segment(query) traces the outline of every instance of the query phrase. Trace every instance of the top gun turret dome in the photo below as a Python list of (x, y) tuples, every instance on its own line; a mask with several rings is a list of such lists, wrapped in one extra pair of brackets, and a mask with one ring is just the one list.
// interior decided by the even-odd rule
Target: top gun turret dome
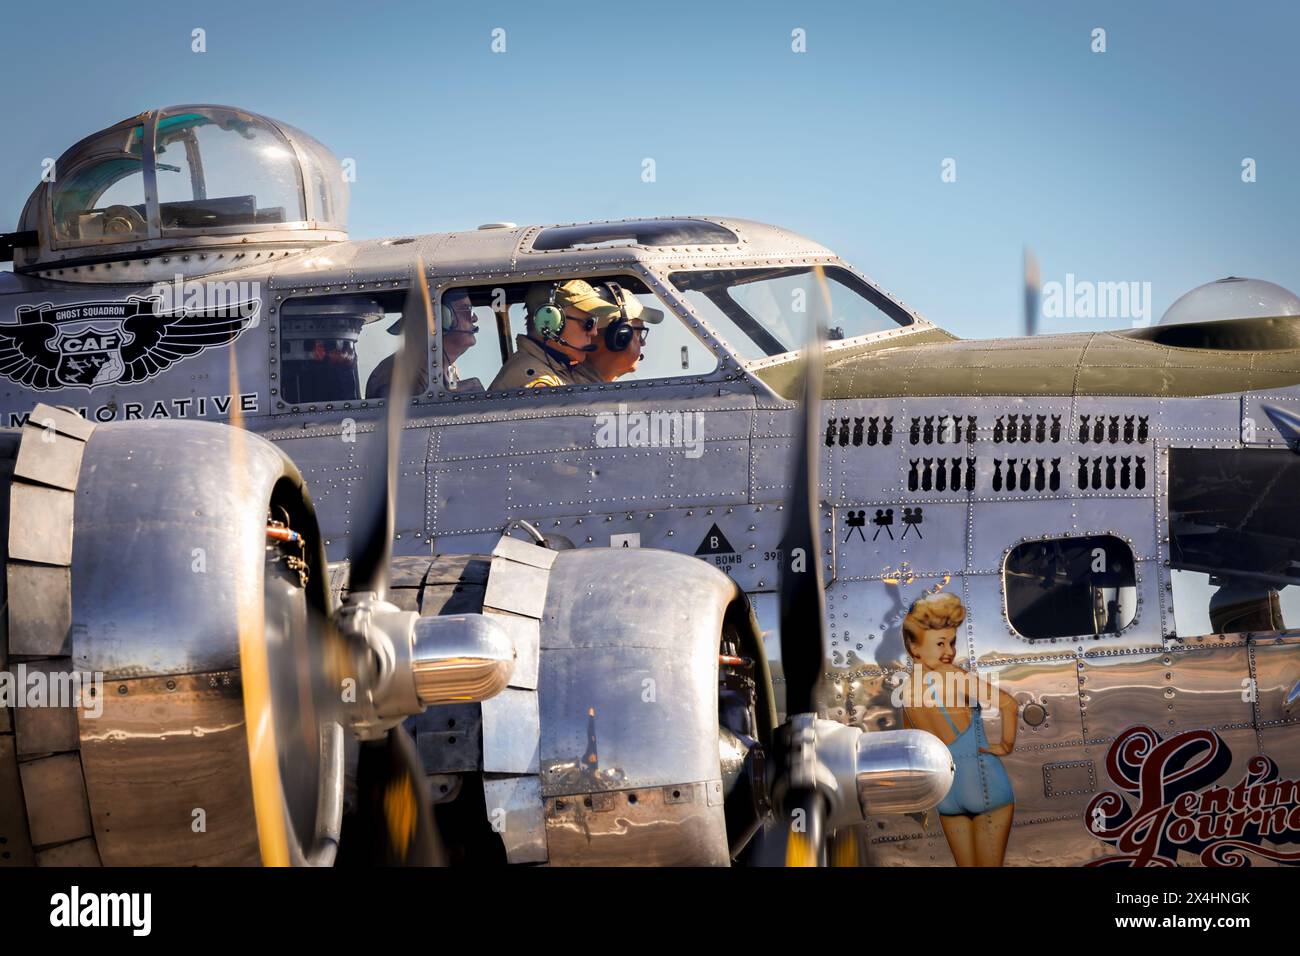
[(281, 122), (237, 108), (200, 105), (171, 107), (142, 113), (83, 139), (65, 152), (33, 193), (23, 211), (13, 250), (15, 270), (70, 281), (119, 281), (211, 273), (290, 254), (324, 243), (345, 240), (348, 192), (337, 158), (315, 139)]
[(1243, 318), (1293, 316), (1300, 315), (1300, 297), (1281, 286), (1265, 280), (1235, 277), (1226, 277), (1194, 288), (1180, 297), (1165, 311), (1158, 324), (1164, 326)]

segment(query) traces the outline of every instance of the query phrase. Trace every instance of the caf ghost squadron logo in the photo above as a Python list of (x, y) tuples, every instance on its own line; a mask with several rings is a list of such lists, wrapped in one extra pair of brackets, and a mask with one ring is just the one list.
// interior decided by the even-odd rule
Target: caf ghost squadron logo
[(255, 300), (204, 310), (158, 311), (163, 298), (132, 296), (125, 300), (17, 307), (15, 324), (0, 324), (0, 374), (26, 388), (43, 391), (71, 388), (93, 389), (105, 385), (133, 385), (149, 380), (179, 361), (211, 348), (230, 344), (251, 324), (260, 304)]

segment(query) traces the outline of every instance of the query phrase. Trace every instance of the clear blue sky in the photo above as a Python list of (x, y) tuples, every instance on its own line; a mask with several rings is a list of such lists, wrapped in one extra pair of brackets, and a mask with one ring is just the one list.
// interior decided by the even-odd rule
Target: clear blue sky
[[(1300, 6), (1293, 3), (1052, 3), (498, 2), (134, 0), (116, 3), (0, 3), (0, 72), (6, 92), (0, 168), (0, 230), (12, 229), (41, 165), (83, 135), (148, 108), (196, 101), (238, 105), (297, 125), (357, 164), (350, 226), (355, 238), (466, 228), (488, 221), (547, 222), (689, 213), (733, 215), (779, 223), (822, 241), (938, 323), (965, 337), (1013, 334), (1019, 329), (1021, 245), (1035, 249), (1047, 280), (1150, 281), (1156, 318), (1182, 291), (1226, 274), (1259, 276), (1300, 291), (1295, 230), (1300, 217), (1300, 77), (1294, 61)], [(1125, 325), (1056, 319), (1042, 331)], [(1107, 53), (1090, 52), (1092, 28), (1107, 30)], [(1258, 182), (1241, 183), (1242, 158), (1257, 160)], [(190, 52), (193, 28), (206, 29), (208, 53)], [(506, 30), (507, 53), (491, 53), (491, 30)], [(794, 28), (807, 30), (807, 53), (790, 52)], [(940, 163), (957, 160), (957, 183), (941, 183)], [(644, 157), (656, 159), (657, 182), (640, 180)]]

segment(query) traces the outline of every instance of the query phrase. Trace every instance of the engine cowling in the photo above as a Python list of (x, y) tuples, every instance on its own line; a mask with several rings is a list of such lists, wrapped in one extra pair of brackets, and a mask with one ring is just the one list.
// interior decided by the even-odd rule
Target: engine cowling
[[(0, 708), (0, 835), (7, 837), (8, 862), (59, 865), (173, 865), (330, 861), (340, 826), (343, 746), (338, 726), (292, 725), (274, 717), (266, 697), (293, 689), (269, 687), (267, 654), (301, 652), (307, 604), (326, 607), (325, 569), (309, 497), (295, 465), (275, 446), (246, 432), (206, 422), (93, 424), (66, 410), (38, 406), (23, 429), (0, 437), (6, 522), (4, 532), (8, 613), (5, 669), (10, 678), (25, 674), (19, 697), (29, 696), (35, 683), (81, 694)], [(308, 538), (301, 577), (268, 575), (267, 513), (283, 515)], [(264, 611), (267, 587), (287, 591), (285, 619), (267, 621)]]

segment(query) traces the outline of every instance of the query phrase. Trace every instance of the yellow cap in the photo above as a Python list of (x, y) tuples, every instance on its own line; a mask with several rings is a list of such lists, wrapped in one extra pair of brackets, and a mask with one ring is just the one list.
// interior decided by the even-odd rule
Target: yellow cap
[[(621, 314), (618, 306), (601, 297), (589, 283), (580, 279), (572, 279), (561, 283), (555, 292), (554, 304), (562, 310), (570, 307), (584, 311), (599, 320), (611, 319)], [(525, 302), (529, 315), (535, 315), (538, 309), (550, 303), (553, 283), (535, 283), (527, 293)]]
[[(663, 320), (664, 314), (662, 310), (644, 306), (632, 293), (620, 285), (619, 292), (626, 310), (626, 317), (629, 322), (639, 321), (644, 324), (658, 324)], [(613, 301), (615, 295), (608, 284), (602, 283), (599, 289), (599, 293), (605, 301)], [(619, 317), (620, 312), (612, 315), (601, 316), (598, 321), (598, 327), (603, 328)]]

